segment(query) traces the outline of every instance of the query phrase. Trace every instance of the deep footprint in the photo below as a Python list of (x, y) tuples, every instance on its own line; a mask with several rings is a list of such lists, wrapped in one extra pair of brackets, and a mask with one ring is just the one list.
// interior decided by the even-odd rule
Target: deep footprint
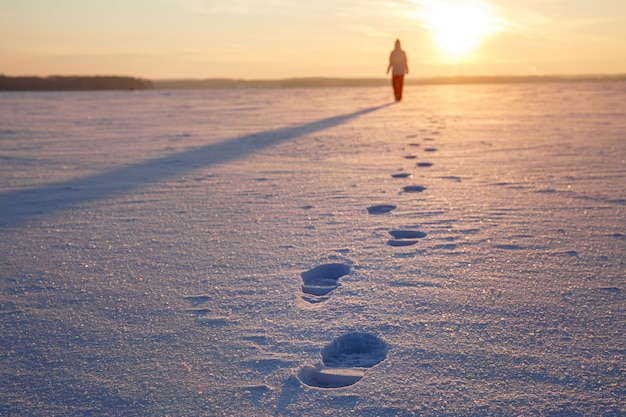
[(408, 178), (412, 177), (412, 174), (408, 173), (395, 173), (397, 174), (392, 174), (392, 177), (395, 178)]
[(365, 374), (365, 368), (370, 368), (386, 359), (388, 348), (386, 343), (376, 336), (366, 333), (350, 333), (338, 338), (322, 349), (322, 363), (315, 366), (306, 366), (300, 369), (297, 376), (300, 381), (306, 385), (319, 388), (340, 388), (352, 385), (359, 381)]
[(396, 206), (392, 205), (375, 205), (377, 206), (372, 206), (367, 208), (369, 214), (376, 215), (382, 214), (386, 214), (390, 212), (395, 209), (396, 209)]
[(427, 234), (423, 232), (414, 230), (392, 230), (388, 232), (391, 235), (396, 239), (418, 239), (423, 238), (427, 236)]
[(427, 236), (426, 233), (418, 231), (412, 230), (393, 230), (388, 232), (390, 233), (394, 239), (389, 240), (387, 243), (388, 246), (397, 247), (410, 246), (418, 243), (418, 240)]
[(302, 273), (301, 276), (303, 283), (301, 287), (303, 294), (302, 298), (311, 303), (319, 303), (328, 300), (327, 295), (339, 286), (338, 279), (350, 273), (350, 266), (343, 264), (324, 264)]
[(420, 162), (415, 165), (418, 167), (432, 167), (434, 164), (430, 162)]
[(426, 188), (422, 186), (405, 186), (407, 187), (403, 187), (403, 190), (408, 193), (418, 193), (423, 192)]

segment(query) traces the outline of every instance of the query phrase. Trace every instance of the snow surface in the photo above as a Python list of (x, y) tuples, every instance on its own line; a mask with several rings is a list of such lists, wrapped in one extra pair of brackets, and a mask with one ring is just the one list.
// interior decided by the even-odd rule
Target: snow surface
[(0, 415), (61, 416), (108, 415), (362, 416), (457, 415), (626, 415), (626, 288), (624, 279), (626, 238), (626, 82), (408, 87), (403, 103), (392, 103), (391, 88), (369, 88), (58, 93), (2, 93), (0, 101)]

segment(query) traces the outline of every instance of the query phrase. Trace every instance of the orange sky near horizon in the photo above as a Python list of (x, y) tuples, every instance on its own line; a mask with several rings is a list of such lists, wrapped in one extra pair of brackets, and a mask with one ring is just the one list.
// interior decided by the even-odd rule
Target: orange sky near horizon
[(223, 78), (270, 79), (317, 76), (330, 77), (384, 77), (389, 53), (396, 38), (400, 38), (409, 58), (410, 74), (416, 77), (451, 75), (610, 74), (626, 73), (626, 0), (526, 0), (522, 2), (511, 0), (324, 0), (297, 3), (289, 0), (11, 0), (0, 0), (0, 75), (125, 75), (157, 79), (188, 78)]

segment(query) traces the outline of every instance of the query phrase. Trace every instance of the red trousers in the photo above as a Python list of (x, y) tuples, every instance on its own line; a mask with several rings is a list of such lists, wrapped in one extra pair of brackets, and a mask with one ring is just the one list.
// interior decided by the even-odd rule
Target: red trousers
[(392, 78), (392, 84), (396, 101), (400, 101), (402, 98), (403, 85), (404, 75), (393, 75)]

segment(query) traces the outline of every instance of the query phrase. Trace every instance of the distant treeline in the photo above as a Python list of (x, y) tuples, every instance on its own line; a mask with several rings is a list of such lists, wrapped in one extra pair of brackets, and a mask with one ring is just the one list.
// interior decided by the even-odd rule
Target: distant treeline
[(142, 90), (155, 88), (153, 82), (148, 80), (130, 77), (116, 76), (60, 76), (40, 77), (28, 76), (12, 77), (0, 75), (0, 90), (9, 91), (75, 91), (98, 90)]
[(216, 89), (239, 88), (292, 88), (315, 87), (346, 87), (369, 86), (379, 86), (388, 84), (388, 79), (372, 78), (335, 78), (311, 77), (309, 78), (293, 78), (274, 80), (258, 80), (228, 79), (220, 78), (195, 80), (191, 79), (173, 80), (154, 80), (155, 89)]
[[(185, 89), (280, 88), (368, 87), (389, 85), (389, 78), (331, 78), (323, 77), (291, 78), (275, 80), (252, 80), (217, 78), (211, 79), (151, 80), (130, 77), (116, 76), (61, 76), (39, 77), (12, 77), (0, 75), (0, 90), (11, 91), (65, 91), (88, 90), (135, 90), (158, 89), (162, 90)], [(407, 77), (404, 83), (408, 85), (484, 84), (565, 82), (626, 81), (626, 74), (616, 75), (543, 76), (538, 75), (526, 76), (446, 76), (425, 78)]]
[[(276, 80), (259, 80), (225, 79), (221, 78), (196, 80), (153, 80), (155, 89), (198, 89), (253, 88), (304, 88), (327, 87), (353, 87), (386, 86), (390, 83), (389, 78), (335, 78), (312, 77), (308, 78), (292, 78)], [(595, 75), (571, 76), (447, 76), (424, 78), (412, 78), (408, 76), (405, 80), (405, 84), (411, 85), (475, 84), (528, 83), (551, 82), (577, 82), (626, 80), (626, 74), (621, 75)]]

